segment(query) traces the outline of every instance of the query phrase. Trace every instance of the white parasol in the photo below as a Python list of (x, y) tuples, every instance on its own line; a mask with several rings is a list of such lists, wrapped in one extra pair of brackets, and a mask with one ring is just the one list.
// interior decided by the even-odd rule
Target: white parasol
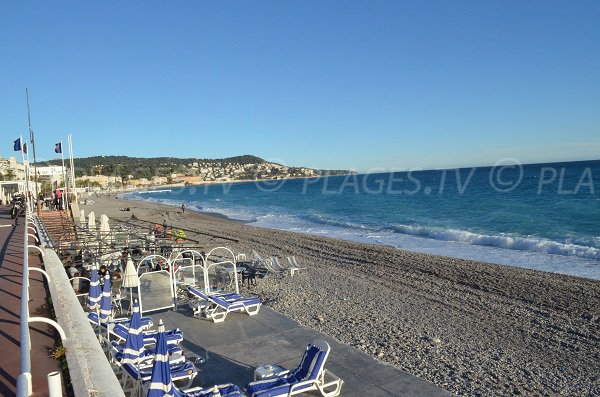
[(93, 211), (89, 213), (88, 218), (88, 230), (93, 230), (96, 228), (95, 219), (95, 215)]
[(130, 307), (133, 300), (132, 289), (139, 287), (140, 283), (138, 275), (134, 264), (130, 254), (127, 254), (126, 266), (123, 277), (122, 288), (130, 288)]
[(100, 236), (105, 242), (109, 243), (113, 242), (111, 241), (109, 219), (105, 214), (102, 214), (100, 218)]

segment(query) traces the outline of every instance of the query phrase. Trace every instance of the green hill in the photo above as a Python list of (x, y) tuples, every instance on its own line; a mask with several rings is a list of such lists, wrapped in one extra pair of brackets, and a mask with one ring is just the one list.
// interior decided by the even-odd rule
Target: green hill
[[(179, 158), (169, 157), (146, 158), (122, 156), (96, 156), (74, 159), (76, 175), (77, 177), (85, 175), (105, 175), (124, 176), (133, 175), (134, 178), (150, 178), (157, 175), (162, 176), (167, 176), (173, 173), (185, 173), (188, 169), (190, 164), (197, 163), (211, 164), (217, 166), (225, 166), (228, 164), (238, 164), (265, 163), (266, 161), (256, 156), (247, 155), (218, 159)], [(61, 160), (52, 160), (38, 164), (43, 165), (62, 165)]]

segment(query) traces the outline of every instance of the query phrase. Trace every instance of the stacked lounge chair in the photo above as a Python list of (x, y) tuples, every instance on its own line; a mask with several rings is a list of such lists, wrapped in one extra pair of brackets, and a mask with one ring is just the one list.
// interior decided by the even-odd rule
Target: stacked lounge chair
[[(104, 331), (109, 333), (111, 338), (114, 337), (119, 341), (126, 341), (128, 330), (129, 329), (128, 324), (129, 319), (126, 318), (108, 322), (109, 323), (99, 323), (97, 313), (88, 313), (88, 320), (94, 327), (99, 325)], [(170, 345), (175, 345), (183, 341), (183, 334), (181, 330), (176, 329), (166, 331), (167, 343)], [(145, 345), (152, 345), (156, 343), (157, 331), (153, 331), (143, 331)], [(145, 329), (152, 326), (152, 319), (148, 317), (142, 317), (142, 323)]]
[[(262, 304), (259, 298), (250, 298), (231, 293), (223, 294), (207, 294), (199, 289), (189, 285), (188, 292), (196, 298), (196, 303), (193, 309), (195, 315), (203, 314), (215, 323), (224, 321), (228, 313), (233, 312), (244, 312), (251, 316), (258, 313)], [(200, 302), (208, 302), (206, 305), (200, 304)]]

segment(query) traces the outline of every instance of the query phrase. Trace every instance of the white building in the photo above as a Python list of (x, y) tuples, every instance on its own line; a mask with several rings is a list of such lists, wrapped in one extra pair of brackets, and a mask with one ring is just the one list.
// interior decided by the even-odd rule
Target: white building
[(45, 176), (50, 177), (51, 184), (58, 186), (64, 186), (64, 171), (65, 171), (62, 166), (46, 166), (44, 167), (37, 167), (37, 172), (38, 176)]

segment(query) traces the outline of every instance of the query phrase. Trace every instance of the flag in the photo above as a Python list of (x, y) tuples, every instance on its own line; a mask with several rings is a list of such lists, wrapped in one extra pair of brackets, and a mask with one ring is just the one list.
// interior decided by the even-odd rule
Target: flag
[(55, 153), (62, 153), (62, 142), (60, 142), (55, 144), (55, 150), (54, 148)]
[(21, 143), (21, 138), (20, 138), (14, 141), (14, 151), (20, 151), (22, 150)]
[(27, 144), (25, 143), (23, 143), (23, 153), (27, 154)]

